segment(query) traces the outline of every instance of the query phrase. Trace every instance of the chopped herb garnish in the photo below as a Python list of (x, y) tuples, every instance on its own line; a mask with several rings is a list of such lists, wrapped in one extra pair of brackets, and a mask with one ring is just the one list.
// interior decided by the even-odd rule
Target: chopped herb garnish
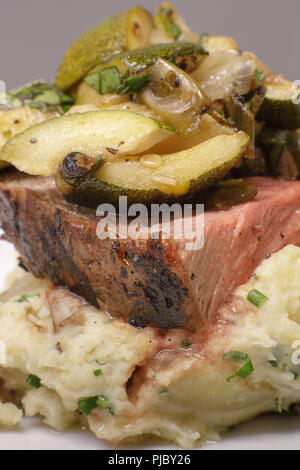
[(276, 399), (276, 408), (278, 412), (278, 413), (282, 414), (282, 402), (280, 398)]
[(98, 396), (89, 397), (81, 400), (77, 403), (78, 407), (82, 414), (86, 416), (90, 415), (93, 411), (95, 409), (98, 407), (108, 409), (109, 412), (114, 415), (114, 411), (113, 407), (109, 402), (108, 398), (102, 395), (96, 395)]
[(63, 103), (62, 108), (64, 112), (65, 113), (71, 109), (73, 105), (74, 104), (64, 104)]
[(19, 92), (17, 94), (20, 96), (30, 96), (31, 94), (31, 88), (27, 88), (29, 87), (25, 88), (17, 91)]
[(162, 28), (176, 40), (180, 37), (181, 33), (181, 31), (179, 27), (175, 24), (172, 18), (173, 10), (170, 8), (166, 7), (162, 7), (159, 11), (155, 18), (155, 22), (158, 28), (162, 29)]
[(168, 389), (164, 387), (161, 387), (158, 392), (159, 394), (163, 394), (168, 392)]
[(85, 80), (87, 84), (96, 89), (99, 93), (103, 94), (114, 93), (121, 95), (129, 93), (137, 93), (141, 91), (149, 82), (150, 74), (139, 76), (131, 76), (129, 70), (121, 77), (120, 73), (117, 67), (110, 67), (108, 68), (94, 73), (88, 76)]
[(57, 92), (56, 92), (53, 90), (46, 90), (41, 94), (37, 95), (34, 99), (34, 102), (38, 102), (51, 105), (59, 105), (61, 101), (60, 102), (60, 97)]
[(113, 407), (111, 406), (109, 406), (108, 409), (109, 413), (113, 416), (115, 416), (115, 412)]
[(129, 93), (137, 93), (141, 91), (149, 83), (150, 77), (150, 73), (145, 75), (134, 77), (130, 77), (126, 79), (125, 80), (120, 86), (117, 90), (118, 95), (123, 95)]
[(257, 68), (254, 73), (255, 73), (255, 76), (259, 85), (261, 85), (264, 81), (265, 76), (263, 71), (262, 70)]
[(85, 82), (89, 85), (94, 88), (99, 92), (100, 88), (100, 80), (99, 73), (94, 73), (90, 75), (89, 75), (85, 78)]
[(119, 71), (116, 67), (110, 67), (99, 72), (99, 91), (102, 95), (115, 92), (117, 90), (121, 83), (121, 79)]
[(28, 302), (29, 300), (29, 298), (40, 296), (40, 294), (38, 293), (30, 295), (23, 294), (20, 298), (15, 301), (19, 303)]
[(61, 103), (63, 104), (68, 103), (74, 104), (75, 100), (76, 99), (71, 96), (66, 94), (62, 94), (60, 98), (61, 99)]
[(164, 122), (156, 120), (156, 122), (157, 126), (163, 129), (166, 129), (171, 131), (175, 133), (179, 132), (175, 129), (175, 128)]
[(96, 401), (96, 405), (99, 407), (104, 408), (108, 408), (109, 406), (109, 402), (108, 398), (102, 395), (100, 396), (98, 396)]
[(170, 33), (176, 41), (178, 39), (181, 34), (181, 30), (178, 27), (174, 22), (170, 21), (168, 28)]
[(0, 109), (10, 109), (26, 105), (33, 109), (37, 109), (42, 112), (56, 111), (62, 114), (65, 110), (64, 106), (68, 105), (66, 110), (70, 109), (70, 105), (74, 104), (75, 100), (74, 98), (55, 89), (52, 85), (45, 83), (34, 83), (22, 88), (15, 89), (5, 94), (6, 102), (4, 105), (0, 105)]
[(38, 377), (34, 375), (29, 375), (28, 380), (27, 378), (26, 384), (32, 387), (37, 389), (41, 387), (41, 379)]
[(269, 365), (274, 368), (278, 368), (279, 366), (279, 365), (278, 361), (274, 360), (270, 360), (269, 362), (268, 360)]
[(25, 104), (28, 104), (31, 109), (37, 109), (41, 111), (43, 111), (45, 108), (42, 103), (36, 102), (29, 102)]
[(267, 296), (266, 296), (255, 288), (248, 293), (247, 300), (257, 307), (260, 307), (265, 301), (269, 300)]
[(91, 397), (84, 399), (80, 400), (77, 404), (79, 409), (83, 415), (87, 416), (91, 414), (94, 409), (97, 408), (98, 405), (97, 404), (98, 396), (94, 396), (96, 397)]
[(103, 375), (103, 373), (101, 369), (96, 369), (98, 370), (94, 370), (93, 373), (96, 377), (98, 377), (102, 375)]
[(226, 380), (230, 383), (233, 378), (239, 377), (243, 379), (245, 379), (251, 375), (254, 370), (254, 368), (251, 360), (248, 354), (246, 353), (235, 351), (231, 351), (225, 354), (224, 353), (223, 359), (229, 361), (237, 362), (240, 363), (244, 363), (242, 367), (232, 376), (228, 377)]
[(187, 349), (190, 345), (189, 341), (187, 340), (183, 340), (181, 344), (181, 348)]

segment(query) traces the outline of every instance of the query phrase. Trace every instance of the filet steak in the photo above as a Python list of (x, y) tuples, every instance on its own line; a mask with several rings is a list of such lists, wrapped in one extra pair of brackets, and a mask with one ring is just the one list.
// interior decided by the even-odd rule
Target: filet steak
[(185, 240), (100, 240), (96, 234), (96, 227), (99, 220), (93, 211), (66, 203), (56, 188), (52, 178), (33, 177), (11, 170), (1, 175), (0, 188), (0, 221), (5, 233), (5, 239), (14, 243), (21, 256), (21, 264), (38, 277), (48, 277), (55, 285), (65, 285), (72, 291), (108, 313), (113, 317), (122, 317), (138, 327), (149, 325), (160, 328), (184, 328), (194, 330), (218, 316), (218, 310), (226, 303), (230, 303), (233, 292), (239, 286), (249, 280), (258, 265), (267, 257), (289, 244), (300, 245), (300, 181), (292, 182), (279, 179), (255, 177), (248, 180), (258, 186), (258, 195), (254, 201), (237, 206), (225, 212), (205, 212), (205, 246), (199, 251), (185, 251)]

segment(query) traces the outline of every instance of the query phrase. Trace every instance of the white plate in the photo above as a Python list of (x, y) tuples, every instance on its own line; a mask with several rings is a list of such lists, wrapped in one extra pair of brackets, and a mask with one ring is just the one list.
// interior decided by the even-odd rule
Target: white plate
[[(207, 450), (285, 450), (300, 450), (300, 418), (294, 417), (269, 415), (261, 417), (248, 423), (236, 427), (234, 431), (227, 433), (220, 442), (207, 445), (200, 449)], [(41, 420), (37, 418), (31, 419), (25, 418), (17, 430), (9, 431), (0, 431), (0, 450), (88, 450), (116, 450), (116, 448), (96, 439), (88, 430), (78, 430), (62, 433), (51, 430), (43, 425)], [(5, 278), (17, 264), (15, 250), (11, 244), (0, 241), (0, 291), (5, 288)], [(134, 447), (138, 449), (178, 449), (173, 446), (148, 442), (140, 447)]]

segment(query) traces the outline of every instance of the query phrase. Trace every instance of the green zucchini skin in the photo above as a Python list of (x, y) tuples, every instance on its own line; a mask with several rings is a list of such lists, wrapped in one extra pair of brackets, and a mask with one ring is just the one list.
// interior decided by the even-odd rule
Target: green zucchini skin
[(142, 72), (155, 63), (160, 58), (167, 60), (170, 62), (174, 63), (184, 70), (188, 67), (187, 58), (189, 57), (194, 59), (196, 63), (198, 55), (208, 55), (208, 52), (199, 44), (188, 42), (178, 41), (173, 43), (159, 44), (121, 53), (113, 56), (92, 70), (89, 74), (90, 75), (109, 67), (111, 62), (119, 61), (128, 67), (131, 72), (137, 74)]
[(300, 104), (295, 104), (289, 100), (277, 100), (271, 99), (266, 97), (263, 102), (261, 107), (256, 117), (256, 120), (266, 122), (272, 127), (280, 129), (294, 130), (300, 128)]
[(119, 196), (127, 196), (128, 205), (139, 204), (149, 205), (152, 203), (167, 203), (172, 201), (175, 202), (174, 197), (165, 194), (158, 190), (145, 191), (139, 190), (127, 190), (119, 186), (113, 185), (100, 181), (90, 174), (86, 177), (81, 179), (77, 185), (73, 187), (70, 193), (65, 195), (64, 196), (67, 202), (73, 203), (90, 208), (95, 209), (100, 205), (106, 203), (112, 204), (116, 208), (119, 206)]
[(204, 199), (204, 195), (209, 187), (224, 177), (234, 165), (235, 160), (231, 160), (217, 169), (215, 168), (197, 178), (190, 181), (190, 186), (188, 192), (182, 195), (171, 194), (167, 194), (157, 189), (149, 190), (129, 189), (103, 182), (99, 180), (91, 173), (81, 179), (74, 185), (70, 187), (70, 192), (64, 195), (65, 199), (69, 202), (84, 206), (89, 208), (96, 209), (100, 204), (109, 203), (113, 205), (117, 208), (119, 205), (119, 196), (127, 196), (128, 205), (141, 204), (148, 206), (152, 204), (160, 204), (165, 203), (169, 204), (178, 203), (201, 203)]

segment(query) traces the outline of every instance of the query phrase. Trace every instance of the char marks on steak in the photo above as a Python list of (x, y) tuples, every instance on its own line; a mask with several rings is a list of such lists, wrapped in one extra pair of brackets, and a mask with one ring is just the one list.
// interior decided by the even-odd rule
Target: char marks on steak
[(37, 277), (48, 277), (55, 284), (64, 285), (114, 317), (123, 317), (134, 325), (143, 327), (148, 324), (160, 328), (187, 328), (192, 330), (215, 318), (221, 305), (230, 302), (234, 289), (249, 280), (256, 268), (265, 258), (289, 244), (300, 245), (300, 182), (290, 182), (268, 178), (250, 178), (258, 188), (258, 195), (254, 201), (233, 208), (225, 212), (205, 212), (205, 245), (200, 251), (185, 251), (185, 240), (99, 240), (96, 234), (96, 226), (99, 221), (94, 212), (65, 202), (57, 190), (52, 178), (32, 177), (11, 170), (1, 175), (0, 190), (0, 220), (7, 240), (14, 243), (21, 256), (21, 263)]

